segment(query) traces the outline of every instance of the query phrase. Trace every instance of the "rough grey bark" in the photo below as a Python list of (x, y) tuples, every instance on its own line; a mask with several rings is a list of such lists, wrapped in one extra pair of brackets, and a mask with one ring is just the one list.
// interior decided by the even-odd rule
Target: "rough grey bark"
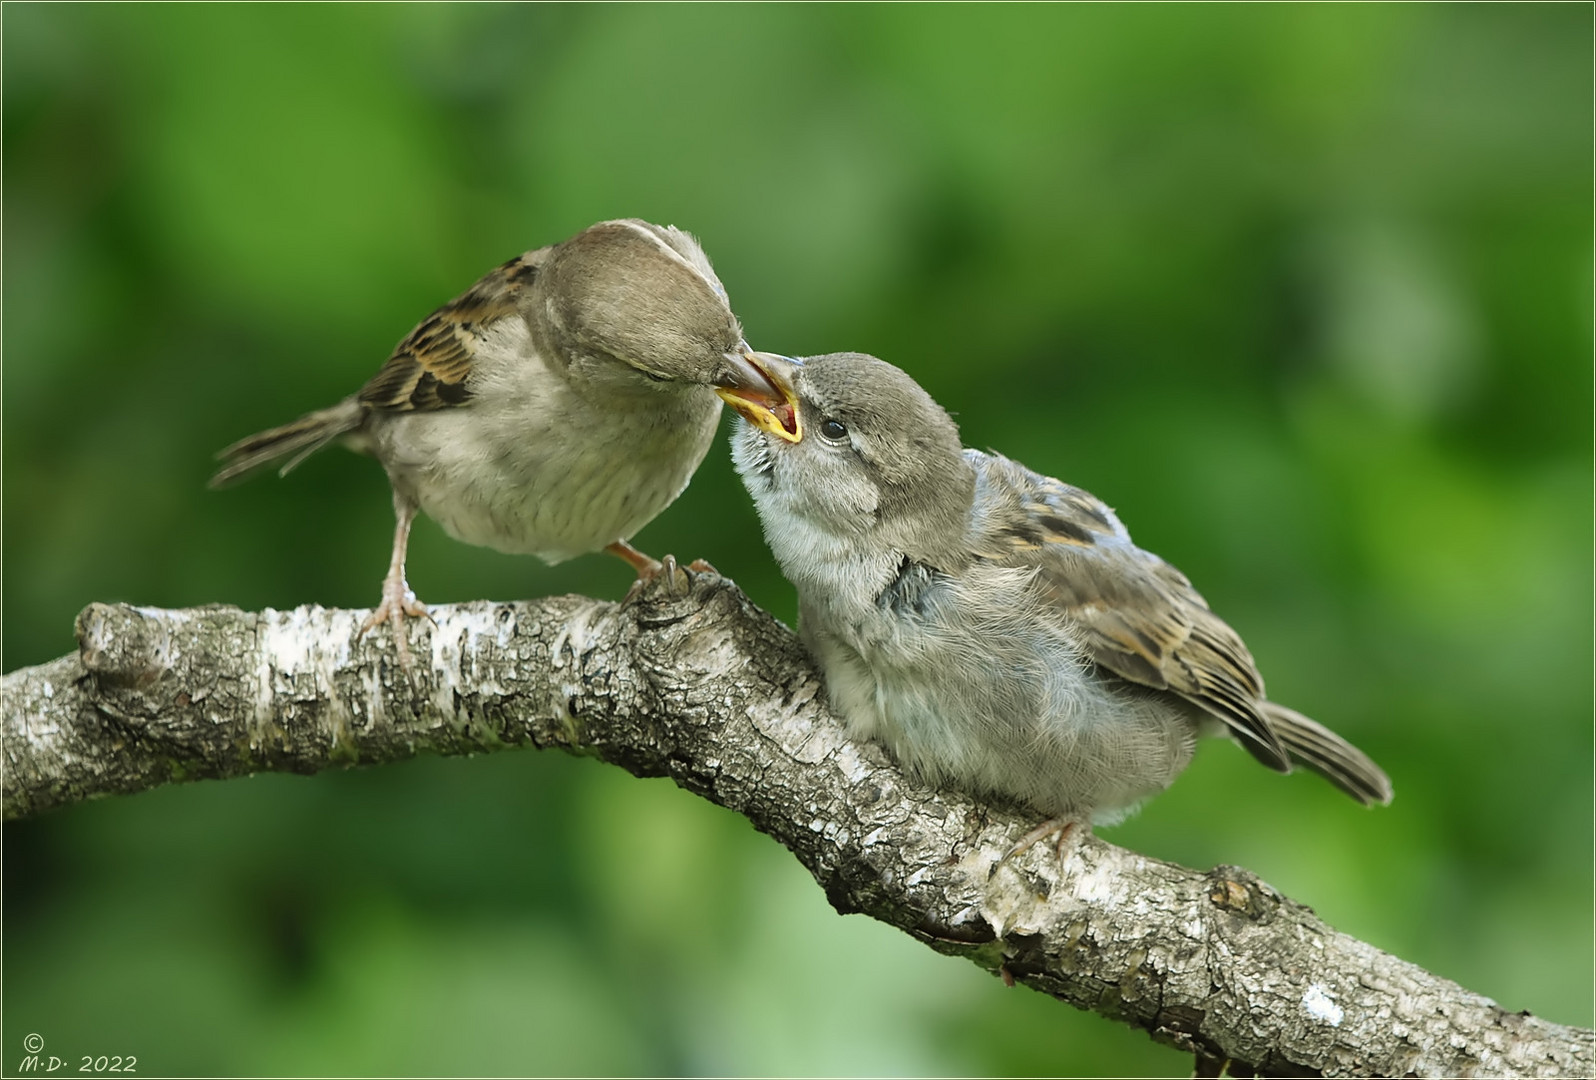
[(4, 678), (4, 813), (10, 820), (78, 801), (178, 781), (375, 763), (424, 753), (456, 754), (522, 746), (555, 747), (604, 759), (641, 776), (668, 775), (683, 787), (744, 815), (787, 847), (811, 870), (838, 911), (869, 913), (930, 945), (1087, 1009), (1118, 1018), (1197, 1055), (1200, 1071), (1299, 1076), (1590, 1076), (1596, 1073), (1594, 1033), (1515, 1012), (1334, 930), (1245, 870), (1226, 866), (1202, 873), (1137, 855), (1090, 837), (1068, 845), (1062, 863), (1045, 843), (1008, 862), (1001, 855), (1033, 822), (912, 783), (875, 748), (851, 743), (824, 707), (820, 683), (794, 636), (719, 577), (697, 574), (685, 596), (658, 587), (623, 606), (570, 596), (517, 604), (478, 603), (435, 609), (436, 627), (411, 626), (419, 667), (412, 680), (399, 671), (386, 630), (359, 639), (360, 612), (308, 608), (250, 613), (223, 606), (174, 611), (94, 604), (78, 618), (79, 653)]

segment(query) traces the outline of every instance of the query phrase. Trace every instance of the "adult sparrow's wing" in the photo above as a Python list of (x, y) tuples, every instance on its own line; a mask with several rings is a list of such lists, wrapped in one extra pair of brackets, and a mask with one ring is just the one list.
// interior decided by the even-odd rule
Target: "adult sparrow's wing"
[(467, 382), (486, 328), (504, 318), (519, 317), (519, 303), (551, 248), (546, 247), (518, 256), (484, 276), (466, 292), (433, 312), (401, 341), (379, 372), (356, 395), (367, 408), (394, 411), (427, 411), (462, 405), (471, 400)]
[(1135, 546), (1112, 510), (1086, 491), (1038, 474), (1002, 456), (966, 451), (979, 476), (971, 534), (977, 554), (1000, 565), (1037, 568), (1039, 588), (1053, 609), (1073, 626), (1091, 661), (1130, 682), (1175, 693), (1223, 721), (1258, 760), (1279, 772), (1290, 771), (1290, 757), (1265, 713), (1264, 684), (1243, 641), (1214, 613), (1182, 573), (1158, 557)]

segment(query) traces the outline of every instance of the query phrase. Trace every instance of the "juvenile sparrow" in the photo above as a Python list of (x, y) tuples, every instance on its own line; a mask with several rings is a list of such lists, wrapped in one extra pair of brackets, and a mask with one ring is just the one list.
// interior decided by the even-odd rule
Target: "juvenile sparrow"
[(1197, 735), (1228, 733), (1268, 767), (1284, 773), (1300, 761), (1364, 804), (1389, 802), (1393, 791), (1385, 774), (1362, 752), (1309, 718), (1268, 700), (1248, 649), (1173, 566), (1134, 545), (1114, 512), (1094, 496), (998, 455), (964, 449), (949, 415), (903, 371), (871, 356), (844, 353), (793, 361), (761, 354), (757, 362), (780, 392), (780, 401), (731, 389), (719, 391), (744, 417), (733, 440), (733, 460), (757, 507), (769, 544), (800, 599), (800, 634), (825, 674), (830, 702), (855, 737), (879, 741), (904, 765), (926, 780), (1020, 804), (1052, 819), (1015, 847), (1056, 832), (1062, 840), (1075, 823), (1111, 823), (1170, 782), (1189, 763)]
[(281, 475), (334, 440), (379, 459), (392, 485), (397, 525), (381, 602), (361, 630), (390, 621), (403, 663), (410, 665), (402, 618), (427, 614), (407, 584), (404, 567), (408, 533), (419, 509), (459, 540), (509, 553), (537, 555), (551, 564), (603, 548), (627, 560), (645, 580), (661, 567), (626, 541), (681, 494), (712, 441), (721, 407), (713, 388), (731, 388), (755, 400), (773, 392), (756, 366), (720, 280), (693, 236), (633, 219), (597, 223), (560, 244), (528, 252), (498, 267), (414, 328), (359, 393), (289, 424), (248, 437), (224, 449), (211, 487), (222, 486), (266, 464), (286, 459)]

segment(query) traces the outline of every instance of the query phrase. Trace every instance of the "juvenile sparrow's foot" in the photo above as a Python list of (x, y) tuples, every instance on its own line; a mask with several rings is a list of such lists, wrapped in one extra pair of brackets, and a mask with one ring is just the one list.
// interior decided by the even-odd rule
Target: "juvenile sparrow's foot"
[(1004, 861), (1017, 857), (1045, 838), (1056, 835), (1055, 855), (1062, 864), (1066, 843), (1074, 834), (1078, 822), (1072, 819), (1056, 818), (1044, 822), (1023, 835), (1003, 856)]
[(436, 625), (426, 606), (419, 601), (402, 576), (390, 574), (384, 581), (382, 602), (363, 622), (359, 632), (360, 637), (385, 621), (390, 624), (396, 644), (401, 666), (407, 675), (414, 671), (414, 662), (409, 648), (404, 620), (406, 616), (424, 618)]

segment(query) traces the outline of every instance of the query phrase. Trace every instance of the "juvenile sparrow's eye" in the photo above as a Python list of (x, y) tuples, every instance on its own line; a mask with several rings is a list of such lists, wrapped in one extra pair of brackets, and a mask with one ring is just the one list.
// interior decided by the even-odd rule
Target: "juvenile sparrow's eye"
[(820, 429), (822, 436), (831, 441), (840, 441), (848, 437), (848, 429), (843, 423), (833, 418), (826, 418), (821, 422)]

